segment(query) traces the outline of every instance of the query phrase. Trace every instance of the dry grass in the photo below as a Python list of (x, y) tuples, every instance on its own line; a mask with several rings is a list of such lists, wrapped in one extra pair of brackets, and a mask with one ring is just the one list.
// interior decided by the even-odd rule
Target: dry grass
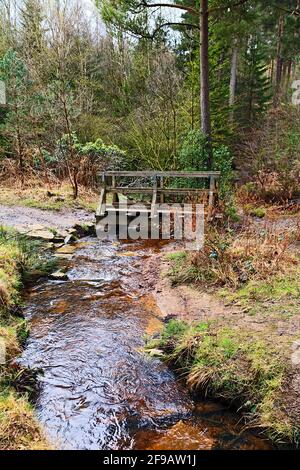
[(174, 263), (174, 267), (170, 274), (174, 283), (187, 282), (194, 282), (216, 287), (225, 286), (236, 288), (251, 280), (267, 279), (281, 272), (285, 272), (298, 265), (299, 259), (292, 249), (293, 245), (300, 240), (300, 227), (284, 232), (277, 230), (272, 226), (259, 230), (250, 226), (238, 234), (228, 233), (223, 234), (215, 230), (211, 230), (206, 236), (205, 244), (202, 250), (194, 254), (187, 255)]
[(3, 309), (7, 304), (8, 306), (9, 300), (9, 295), (7, 290), (6, 285), (3, 280), (0, 280), (0, 309)]
[[(244, 214), (252, 217), (263, 218), (267, 215), (274, 217), (274, 216), (279, 215), (300, 216), (300, 198), (281, 200), (274, 199), (266, 200), (265, 196), (262, 193), (259, 182), (251, 182), (239, 187), (236, 193), (236, 199), (240, 208), (242, 209)], [(276, 187), (271, 186), (273, 190), (269, 189), (269, 192), (273, 191), (276, 195)]]
[[(6, 358), (7, 362), (8, 362), (19, 354), (21, 351), (17, 336), (17, 327), (15, 324), (11, 324), (13, 325), (0, 326), (0, 337), (4, 342), (6, 350)], [(1, 378), (1, 372), (0, 374), (0, 380)]]
[(19, 397), (11, 391), (7, 396), (0, 396), (0, 450), (44, 450), (49, 449), (49, 447), (34, 416), (33, 411), (25, 398)]
[(287, 181), (282, 182), (279, 174), (275, 172), (271, 172), (259, 171), (256, 177), (251, 182), (247, 183), (238, 190), (237, 196), (240, 203), (250, 203), (248, 202), (257, 203), (270, 204), (287, 203), (287, 202), (298, 198), (299, 194), (299, 177), (292, 173), (286, 176)]
[(79, 197), (75, 202), (72, 195), (72, 189), (70, 185), (67, 181), (59, 182), (55, 181), (50, 185), (46, 185), (44, 181), (37, 179), (26, 180), (25, 186), (14, 182), (13, 184), (6, 180), (1, 184), (0, 193), (0, 204), (11, 205), (21, 205), (21, 206), (37, 208), (44, 210), (50, 210), (59, 211), (65, 208), (78, 209), (84, 209), (88, 211), (95, 211), (98, 201), (99, 195), (83, 186), (79, 187)]
[(8, 240), (0, 227), (0, 317), (8, 311), (8, 309), (17, 303), (18, 291), (20, 280), (20, 270), (22, 263), (23, 253), (15, 240)]

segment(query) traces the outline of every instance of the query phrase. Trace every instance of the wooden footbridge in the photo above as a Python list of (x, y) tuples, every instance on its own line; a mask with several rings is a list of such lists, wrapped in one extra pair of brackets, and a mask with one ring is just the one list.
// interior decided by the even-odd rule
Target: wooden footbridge
[[(96, 213), (96, 218), (98, 223), (112, 211), (117, 215), (126, 212), (126, 216), (135, 215), (138, 213), (148, 212), (149, 217), (156, 217), (158, 213), (165, 210), (162, 205), (171, 204), (176, 198), (180, 199), (180, 203), (203, 203), (206, 210), (207, 219), (211, 219), (212, 212), (217, 192), (218, 180), (220, 176), (220, 172), (202, 171), (204, 172), (196, 171), (191, 172), (183, 171), (107, 171), (101, 173), (101, 188), (100, 201)], [(193, 180), (196, 184), (192, 187), (181, 187), (182, 182)], [(125, 203), (122, 199), (121, 195), (129, 197)], [(143, 201), (139, 209), (137, 201), (142, 199)], [(145, 202), (145, 196), (150, 196), (151, 200)], [(110, 199), (107, 195), (111, 195)]]

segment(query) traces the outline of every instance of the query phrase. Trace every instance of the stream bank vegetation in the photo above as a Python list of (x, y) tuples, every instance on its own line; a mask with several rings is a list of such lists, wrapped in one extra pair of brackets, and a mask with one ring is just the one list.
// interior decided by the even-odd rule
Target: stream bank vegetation
[(151, 341), (146, 347), (162, 350), (166, 359), (186, 381), (188, 387), (194, 392), (223, 400), (241, 412), (247, 425), (260, 429), (276, 442), (290, 442), (299, 445), (300, 425), (299, 417), (300, 391), (296, 381), (300, 363), (300, 326), (299, 322), (300, 308), (300, 259), (299, 252), (300, 230), (298, 219), (291, 216), (262, 220), (257, 216), (246, 216), (232, 227), (208, 227), (204, 248), (196, 253), (179, 252), (166, 255), (171, 265), (168, 274), (173, 285), (189, 284), (195, 287), (195, 295), (201, 295), (201, 291), (210, 292), (224, 302), (227, 310), (217, 318), (212, 312), (202, 320), (199, 312), (199, 321), (186, 322), (172, 319), (166, 326), (159, 339)]
[(262, 280), (270, 280), (273, 276), (287, 273), (294, 270), (299, 265), (299, 256), (294, 248), (300, 238), (300, 224), (295, 220), (287, 229), (278, 227), (276, 222), (253, 223), (250, 218), (241, 224), (237, 224), (233, 227), (228, 226), (224, 227), (208, 226), (205, 235), (205, 240), (203, 248), (197, 252), (187, 253), (183, 252), (173, 255), (173, 266), (170, 274), (173, 284), (187, 282), (203, 284), (209, 287), (226, 287), (237, 289), (249, 281)]
[(32, 243), (10, 230), (0, 227), (0, 340), (1, 352), (5, 351), (5, 362), (0, 364), (0, 446), (2, 450), (42, 450), (49, 447), (36, 419), (29, 399), (33, 392), (30, 379), (25, 377), (27, 373), (13, 362), (21, 352), (22, 346), (28, 334), (27, 324), (20, 314), (20, 309), (22, 301), (20, 291), (25, 280), (31, 271), (41, 270), (42, 266), (37, 254), (33, 254), (33, 249), (37, 250), (37, 246), (34, 247)]
[(280, 348), (274, 343), (267, 342), (264, 333), (256, 333), (244, 328), (234, 327), (214, 321), (189, 324), (179, 320), (171, 320), (167, 325), (159, 340), (153, 340), (148, 347), (156, 346), (163, 350), (165, 360), (185, 379), (190, 390), (202, 396), (212, 397), (222, 400), (242, 413), (248, 426), (259, 429), (276, 442), (288, 442), (299, 443), (299, 422), (290, 414), (285, 402), (285, 394), (288, 393), (287, 380), (287, 367), (285, 356)]

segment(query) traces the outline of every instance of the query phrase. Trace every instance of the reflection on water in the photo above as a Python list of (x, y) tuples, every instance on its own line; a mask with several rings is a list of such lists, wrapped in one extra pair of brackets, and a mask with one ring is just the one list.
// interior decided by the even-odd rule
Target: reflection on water
[[(41, 371), (39, 376), (40, 392), (37, 404), (38, 416), (51, 440), (60, 448), (75, 449), (191, 449), (234, 448), (262, 448), (269, 445), (248, 434), (242, 433), (234, 416), (217, 407), (212, 409), (197, 409), (186, 391), (176, 380), (172, 372), (159, 360), (148, 357), (141, 352), (145, 330), (149, 334), (160, 327), (156, 306), (148, 298), (140, 296), (136, 288), (138, 275), (145, 256), (158, 247), (112, 243), (101, 243), (90, 240), (88, 244), (80, 244), (70, 263), (68, 274), (70, 280), (65, 282), (49, 281), (41, 283), (29, 292), (26, 314), (31, 323), (31, 334), (21, 360), (22, 364)], [(214, 406), (206, 403), (201, 406)]]

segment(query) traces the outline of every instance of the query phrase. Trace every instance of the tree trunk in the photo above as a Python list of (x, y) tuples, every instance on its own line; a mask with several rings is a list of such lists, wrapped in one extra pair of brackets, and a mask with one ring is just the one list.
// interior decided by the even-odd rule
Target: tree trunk
[(229, 99), (230, 115), (229, 113), (230, 122), (233, 123), (234, 117), (234, 111), (233, 107), (235, 103), (236, 90), (237, 74), (237, 64), (238, 52), (237, 41), (235, 38), (232, 52), (231, 63), (230, 87), (229, 94)]
[(201, 129), (207, 140), (208, 155), (208, 159), (207, 163), (208, 169), (212, 169), (212, 152), (211, 129), (210, 102), (209, 79), (209, 66), (208, 43), (209, 30), (208, 17), (208, 0), (201, 0), (200, 21), (200, 83), (201, 87), (200, 94), (201, 120)]
[(270, 80), (273, 86), (274, 84), (274, 61), (272, 58), (271, 63), (270, 76)]
[(79, 191), (77, 177), (77, 170), (74, 170), (73, 175), (73, 199), (76, 200), (77, 200)]
[(284, 16), (280, 14), (278, 25), (277, 41), (276, 64), (275, 87), (274, 97), (273, 102), (274, 107), (278, 107), (280, 100), (281, 87), (282, 73), (283, 62), (282, 57), (282, 47), (284, 28)]
[(21, 137), (20, 132), (18, 121), (17, 122), (17, 131), (16, 135), (17, 147), (18, 163), (19, 167), (19, 172), (21, 183), (22, 188), (24, 184), (24, 148)]
[(290, 59), (289, 58), (287, 67), (286, 84), (286, 92), (288, 92), (289, 87), (291, 79), (292, 62), (292, 59)]

